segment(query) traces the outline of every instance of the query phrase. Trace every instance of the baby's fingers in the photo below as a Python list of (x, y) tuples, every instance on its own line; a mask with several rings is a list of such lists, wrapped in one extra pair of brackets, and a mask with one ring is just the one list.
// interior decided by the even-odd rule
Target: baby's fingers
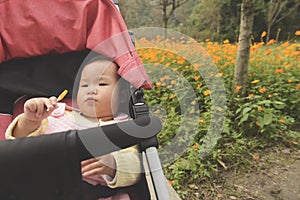
[(39, 99), (37, 100), (36, 109), (36, 116), (37, 118), (41, 118), (47, 110), (48, 109), (47, 100), (48, 99)]
[(48, 112), (52, 112), (56, 107), (57, 109), (57, 98), (53, 96), (54, 97), (50, 97), (45, 103), (46, 107), (46, 111)]

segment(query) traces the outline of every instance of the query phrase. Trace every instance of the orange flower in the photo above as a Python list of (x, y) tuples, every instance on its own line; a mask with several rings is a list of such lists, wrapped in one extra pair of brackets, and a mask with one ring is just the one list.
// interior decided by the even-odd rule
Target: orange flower
[(275, 43), (277, 41), (273, 39), (270, 40), (267, 42), (267, 45), (271, 45)]
[(248, 96), (249, 98), (253, 98), (254, 96), (254, 94), (249, 94)]
[(180, 57), (178, 58), (177, 59), (177, 64), (182, 65), (185, 61), (185, 59), (181, 57)]
[(286, 120), (282, 119), (280, 119), (279, 122), (282, 123), (286, 123)]
[(204, 95), (206, 96), (211, 94), (211, 91), (210, 90), (206, 90), (205, 92), (204, 90)]
[(191, 102), (191, 105), (196, 105), (197, 102), (195, 100)]
[(266, 88), (260, 88), (259, 91), (261, 93), (265, 93), (267, 91)]
[(300, 36), (300, 30), (297, 30), (295, 33), (296, 36)]
[(169, 99), (174, 99), (176, 96), (176, 94), (174, 94), (170, 96)]
[(237, 93), (241, 90), (241, 86), (237, 86), (235, 89), (236, 94)]
[(263, 107), (259, 107), (258, 109), (259, 111), (263, 111), (265, 109)]
[(272, 53), (272, 50), (270, 49), (268, 49), (263, 52), (265, 53), (263, 54), (268, 55)]
[(199, 148), (198, 145), (196, 145), (196, 144), (192, 146), (192, 148), (197, 149)]
[(194, 79), (195, 81), (199, 80), (200, 76), (195, 76)]
[(288, 82), (288, 83), (292, 83), (294, 81), (289, 79)]
[(258, 121), (256, 121), (256, 126), (259, 126), (260, 125)]
[(265, 31), (263, 31), (260, 37), (263, 38), (267, 35), (267, 32)]
[(197, 85), (197, 89), (200, 89), (202, 85), (202, 83), (200, 83)]
[(274, 71), (278, 74), (283, 73), (285, 71), (282, 69), (277, 69)]

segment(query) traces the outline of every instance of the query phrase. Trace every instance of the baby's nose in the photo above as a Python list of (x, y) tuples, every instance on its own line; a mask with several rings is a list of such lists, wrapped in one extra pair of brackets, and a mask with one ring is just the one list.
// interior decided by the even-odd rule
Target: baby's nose
[(88, 91), (88, 94), (97, 94), (98, 90), (97, 92), (97, 87), (90, 87)]

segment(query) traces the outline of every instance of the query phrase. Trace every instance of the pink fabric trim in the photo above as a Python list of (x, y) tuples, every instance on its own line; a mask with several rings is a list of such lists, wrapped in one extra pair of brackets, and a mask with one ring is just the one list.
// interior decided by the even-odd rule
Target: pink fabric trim
[(0, 140), (5, 140), (5, 132), (7, 128), (12, 121), (12, 115), (6, 114), (0, 114), (0, 123), (1, 121), (0, 126)]

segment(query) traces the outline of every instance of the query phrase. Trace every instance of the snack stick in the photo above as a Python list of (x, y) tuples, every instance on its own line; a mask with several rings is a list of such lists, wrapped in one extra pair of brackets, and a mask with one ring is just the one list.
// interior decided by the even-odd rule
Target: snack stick
[(58, 96), (57, 101), (61, 101), (66, 95), (68, 92), (69, 91), (65, 89), (62, 93)]
[[(58, 102), (62, 100), (66, 95), (68, 92), (69, 91), (65, 89), (58, 97), (57, 100)], [(48, 112), (50, 110), (48, 106), (46, 111)]]

